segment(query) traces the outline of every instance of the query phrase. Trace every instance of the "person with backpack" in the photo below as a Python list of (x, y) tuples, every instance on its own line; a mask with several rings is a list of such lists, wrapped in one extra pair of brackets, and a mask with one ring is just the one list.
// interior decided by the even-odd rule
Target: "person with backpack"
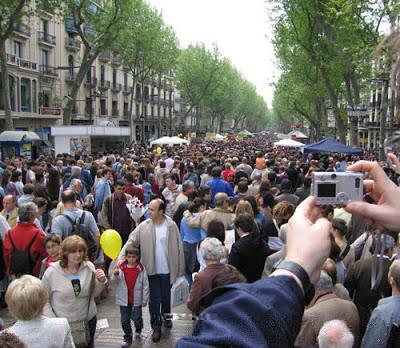
[(89, 259), (93, 261), (96, 259), (98, 250), (100, 233), (92, 213), (85, 211), (76, 207), (76, 194), (71, 190), (67, 190), (62, 193), (61, 199), (64, 206), (64, 210), (63, 213), (55, 217), (52, 223), (51, 232), (58, 235), (63, 239), (64, 239), (72, 235), (77, 235), (84, 239), (87, 245)]
[(4, 260), (6, 267), (6, 274), (17, 276), (24, 274), (29, 274), (38, 277), (42, 260), (47, 256), (44, 248), (43, 241), (45, 237), (45, 233), (34, 224), (35, 219), (38, 213), (38, 207), (33, 203), (28, 203), (21, 206), (18, 211), (18, 221), (17, 225), (6, 232), (3, 243)]

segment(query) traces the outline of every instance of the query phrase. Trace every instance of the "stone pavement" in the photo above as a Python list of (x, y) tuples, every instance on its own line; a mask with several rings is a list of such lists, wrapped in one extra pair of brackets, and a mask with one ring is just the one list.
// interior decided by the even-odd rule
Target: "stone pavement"
[[(144, 328), (140, 339), (136, 339), (132, 345), (133, 348), (142, 348), (148, 347), (161, 348), (174, 347), (178, 339), (183, 336), (190, 335), (192, 330), (192, 320), (188, 310), (184, 304), (171, 310), (174, 314), (173, 319), (173, 329), (163, 329), (161, 341), (155, 344), (151, 340), (152, 331), (150, 325), (148, 306), (143, 309)], [(115, 298), (114, 294), (115, 288), (114, 286), (109, 296), (98, 305), (98, 325), (105, 322), (106, 318), (109, 326), (108, 328), (98, 328), (96, 335), (95, 348), (114, 348), (121, 347), (123, 340), (123, 332), (121, 328), (119, 308), (115, 303)], [(10, 326), (14, 321), (7, 309), (0, 309), (0, 318), (2, 318), (6, 326)], [(134, 327), (132, 322), (133, 331)]]

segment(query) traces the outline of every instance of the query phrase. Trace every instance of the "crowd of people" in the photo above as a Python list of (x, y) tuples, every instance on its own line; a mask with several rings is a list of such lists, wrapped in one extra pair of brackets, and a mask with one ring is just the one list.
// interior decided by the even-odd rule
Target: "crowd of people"
[[(145, 324), (142, 319), (143, 307), (149, 306), (153, 342), (161, 341), (163, 330), (172, 329), (171, 287), (183, 277), (190, 290), (186, 304), (194, 319), (193, 335), (179, 340), (178, 347), (224, 346), (266, 347), (400, 347), (400, 262), (398, 255), (400, 192), (397, 179), (400, 175), (400, 161), (391, 153), (386, 162), (377, 162), (372, 152), (365, 152), (364, 159), (335, 153), (313, 154), (305, 159), (299, 150), (272, 147), (269, 135), (214, 143), (196, 141), (184, 146), (150, 148), (134, 145), (122, 152), (75, 155), (42, 156), (35, 160), (7, 157), (0, 165), (0, 235), (1, 239), (0, 272), (1, 306), (7, 307), (18, 322), (0, 332), (0, 343), (8, 340), (15, 347), (93, 347), (97, 318), (97, 305), (109, 292), (111, 287), (116, 286), (116, 303), (120, 308), (124, 347), (139, 339)], [(347, 170), (365, 173), (365, 202), (351, 202), (347, 207), (317, 206), (310, 192), (312, 172), (343, 172)], [(120, 234), (123, 247), (114, 263), (104, 254), (99, 242), (102, 232), (112, 228)], [(134, 197), (146, 207), (144, 215), (139, 222), (133, 218), (127, 205)], [(50, 329), (58, 333), (53, 342), (45, 333)]]

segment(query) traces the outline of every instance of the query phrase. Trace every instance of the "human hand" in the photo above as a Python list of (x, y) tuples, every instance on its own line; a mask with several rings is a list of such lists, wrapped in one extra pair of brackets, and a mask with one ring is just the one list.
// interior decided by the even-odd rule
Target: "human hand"
[(96, 269), (95, 272), (95, 276), (98, 281), (102, 283), (104, 283), (107, 279), (103, 270), (99, 269)]
[(329, 254), (331, 245), (330, 234), (331, 224), (327, 219), (322, 217), (320, 207), (315, 205), (315, 198), (311, 196), (302, 202), (297, 208), (294, 214), (288, 222), (288, 228), (286, 252), (285, 260), (294, 262), (302, 266), (309, 276), (312, 283), (317, 283), (319, 279), (321, 269), (324, 262), (327, 258)]
[(119, 268), (117, 267), (115, 267), (113, 273), (116, 277), (117, 276), (119, 275)]
[(391, 167), (395, 172), (395, 173), (400, 175), (400, 162), (396, 155), (394, 153), (390, 153), (387, 155), (387, 159), (392, 162), (392, 166)]
[(359, 215), (365, 218), (367, 222), (374, 225), (379, 229), (400, 230), (400, 221), (398, 217), (400, 209), (400, 188), (395, 185), (387, 176), (377, 162), (359, 161), (348, 168), (349, 171), (356, 172), (368, 172), (372, 178), (372, 180), (364, 180), (364, 191), (373, 199), (376, 204), (372, 204), (365, 202), (350, 202), (345, 208), (349, 213)]

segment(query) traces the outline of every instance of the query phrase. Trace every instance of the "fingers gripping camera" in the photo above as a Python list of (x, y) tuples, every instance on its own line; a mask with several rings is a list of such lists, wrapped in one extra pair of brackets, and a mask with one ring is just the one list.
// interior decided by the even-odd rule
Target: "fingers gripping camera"
[(316, 199), (316, 205), (345, 205), (353, 201), (362, 201), (363, 197), (363, 174), (359, 173), (337, 172), (338, 173), (326, 172), (313, 172), (312, 177), (311, 193)]

